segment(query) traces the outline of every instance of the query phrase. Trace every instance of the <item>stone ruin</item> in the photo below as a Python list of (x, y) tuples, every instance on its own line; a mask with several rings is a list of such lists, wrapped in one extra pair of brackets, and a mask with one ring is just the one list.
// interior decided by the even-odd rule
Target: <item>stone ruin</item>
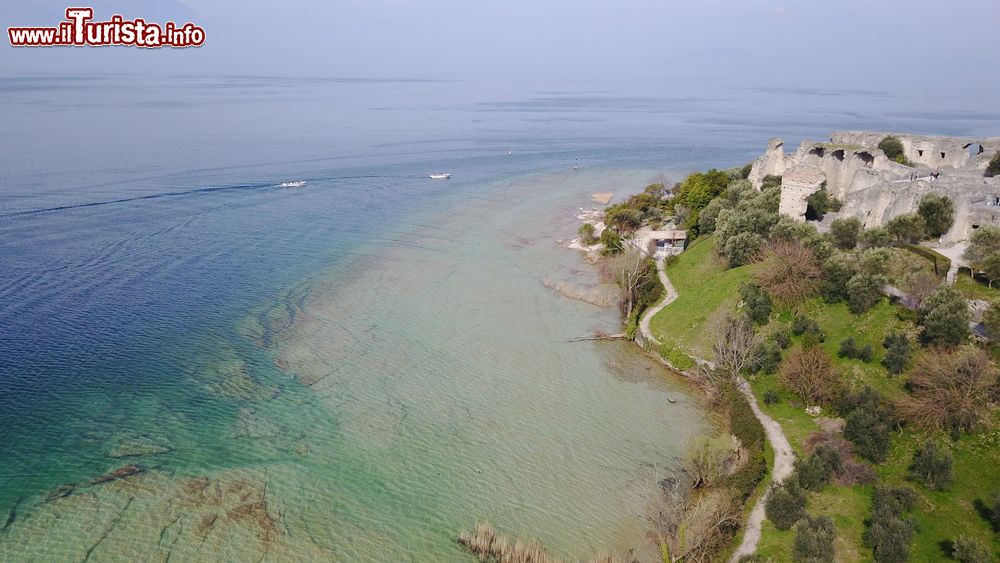
[[(1000, 138), (972, 138), (944, 137), (874, 132), (836, 132), (825, 143), (805, 139), (794, 153), (786, 154), (782, 139), (770, 139), (766, 153), (754, 160), (748, 180), (760, 190), (765, 176), (782, 176), (780, 212), (804, 222), (808, 196), (823, 188), (844, 204), (838, 213), (827, 213), (820, 225), (821, 229), (838, 217), (857, 217), (866, 228), (881, 226), (897, 215), (915, 212), (921, 198), (928, 193), (945, 194), (955, 202), (955, 224), (938, 242), (945, 247), (967, 239), (973, 230), (983, 225), (1000, 225), (1000, 177), (986, 178), (984, 172), (991, 158), (1000, 151)], [(890, 160), (877, 146), (888, 134), (900, 139), (909, 166)]]

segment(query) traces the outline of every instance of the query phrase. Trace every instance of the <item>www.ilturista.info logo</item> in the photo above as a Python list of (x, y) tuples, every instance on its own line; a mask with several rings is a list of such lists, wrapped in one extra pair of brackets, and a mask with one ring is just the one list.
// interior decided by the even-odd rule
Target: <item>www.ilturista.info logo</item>
[(170, 47), (174, 48), (199, 47), (205, 42), (206, 35), (204, 29), (189, 22), (183, 25), (177, 25), (170, 20), (164, 24), (148, 23), (142, 19), (126, 20), (120, 15), (113, 15), (109, 21), (92, 21), (94, 13), (93, 9), (88, 7), (70, 7), (65, 10), (66, 20), (53, 27), (9, 27), (7, 31), (11, 45), (15, 47), (64, 46), (131, 46), (147, 48)]

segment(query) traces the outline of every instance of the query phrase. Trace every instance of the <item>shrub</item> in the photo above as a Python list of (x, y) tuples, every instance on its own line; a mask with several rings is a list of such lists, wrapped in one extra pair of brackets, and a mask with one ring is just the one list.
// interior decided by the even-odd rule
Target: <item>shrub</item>
[(921, 323), (924, 328), (922, 335), (923, 339), (930, 344), (942, 346), (953, 347), (964, 341), (968, 336), (971, 317), (966, 301), (958, 289), (951, 285), (946, 284), (937, 289), (924, 303), (921, 309)]
[(842, 204), (838, 199), (831, 197), (824, 186), (820, 189), (807, 197), (807, 207), (805, 216), (807, 220), (821, 220), (826, 213), (832, 211), (837, 211), (841, 208)]
[(857, 359), (867, 363), (871, 361), (873, 356), (873, 351), (870, 345), (858, 346), (852, 337), (842, 340), (838, 352), (838, 357), (846, 358)]
[(724, 248), (724, 253), (727, 259), (729, 267), (733, 268), (749, 264), (755, 261), (759, 258), (763, 242), (759, 234), (748, 232), (743, 232), (730, 237), (726, 242)]
[(855, 356), (857, 349), (856, 344), (853, 338), (849, 337), (841, 341), (840, 346), (838, 352), (838, 357), (844, 357), (851, 358)]
[(820, 292), (824, 300), (828, 303), (834, 303), (848, 300), (850, 296), (847, 289), (848, 282), (858, 273), (858, 264), (853, 254), (846, 252), (837, 252), (829, 256), (822, 264), (823, 278), (820, 288)]
[(907, 243), (912, 244), (924, 239), (928, 233), (928, 231), (925, 219), (920, 214), (903, 214), (893, 218), (887, 223), (885, 228), (896, 244), (903, 244)]
[(744, 396), (731, 384), (725, 384), (720, 397), (725, 401), (730, 431), (750, 453), (749, 459), (738, 469), (724, 480), (723, 486), (733, 489), (739, 502), (744, 502), (754, 491), (760, 482), (766, 477), (768, 469), (767, 460), (764, 454), (765, 431)]
[(742, 179), (747, 179), (752, 171), (753, 163), (747, 163), (747, 164), (740, 168), (739, 174)]
[(756, 325), (765, 325), (768, 323), (772, 307), (771, 299), (767, 292), (757, 284), (752, 282), (744, 282), (740, 288), (740, 292), (746, 316)]
[(974, 265), (978, 265), (982, 263), (988, 255), (1000, 251), (1000, 228), (987, 225), (973, 231), (969, 244), (964, 253), (964, 258), (970, 263)]
[(902, 142), (897, 138), (891, 135), (885, 137), (879, 142), (878, 147), (885, 154), (888, 159), (898, 162), (900, 158), (905, 160), (904, 148)]
[(893, 412), (890, 404), (871, 388), (866, 386), (860, 393), (844, 392), (838, 402), (837, 409), (845, 418), (844, 437), (853, 444), (858, 455), (870, 461), (877, 463), (884, 461), (888, 453), (890, 442), (891, 421)]
[(858, 273), (849, 280), (846, 287), (848, 295), (848, 307), (851, 312), (855, 314), (861, 314), (869, 310), (877, 304), (882, 299), (882, 289), (886, 282), (885, 276), (879, 275), (872, 275), (865, 273)]
[(924, 220), (927, 234), (933, 237), (938, 237), (946, 233), (951, 227), (954, 221), (954, 204), (952, 200), (946, 196), (931, 193), (924, 195), (918, 206), (918, 213)]
[(922, 447), (917, 449), (914, 453), (912, 463), (909, 467), (909, 474), (911, 478), (923, 483), (926, 487), (937, 490), (944, 490), (949, 486), (953, 478), (953, 461), (951, 453), (947, 450), (941, 448), (934, 442), (928, 442)]
[(598, 240), (595, 236), (595, 228), (593, 224), (587, 223), (583, 223), (578, 230), (578, 231), (582, 244), (590, 246), (589, 245), (593, 244)]
[(993, 558), (989, 550), (973, 537), (964, 535), (958, 535), (953, 542), (951, 555), (954, 559), (962, 563), (989, 563)]
[(771, 243), (766, 250), (763, 265), (755, 277), (758, 283), (766, 289), (770, 295), (781, 302), (790, 303), (798, 301), (813, 294), (818, 289), (823, 273), (815, 253), (799, 241), (790, 241), (780, 240)]
[(775, 373), (780, 365), (782, 358), (782, 350), (778, 344), (772, 340), (767, 340), (760, 342), (757, 346), (757, 350), (753, 356), (753, 362), (751, 366), (751, 373), (761, 372), (769, 374)]
[(761, 189), (762, 191), (766, 190), (770, 188), (780, 188), (782, 181), (782, 176), (778, 175), (766, 175), (762, 180), (762, 184)]
[(767, 389), (763, 394), (763, 400), (764, 404), (769, 406), (774, 405), (780, 403), (780, 397), (777, 392), (772, 389)]
[(629, 207), (624, 203), (610, 206), (605, 212), (603, 220), (607, 227), (621, 234), (632, 232), (640, 227), (644, 218), (643, 214), (640, 210)]
[(802, 315), (798, 315), (793, 319), (792, 328), (792, 333), (797, 336), (809, 334), (816, 336), (819, 341), (821, 342), (825, 340), (825, 334), (814, 319)]
[(833, 521), (829, 516), (812, 517), (806, 514), (796, 525), (796, 534), (793, 546), (793, 559), (797, 562), (820, 563), (832, 563), (835, 559), (834, 541), (836, 533)]
[(788, 530), (805, 515), (806, 494), (799, 485), (795, 474), (793, 473), (782, 483), (772, 486), (765, 503), (765, 514), (779, 530)]
[(986, 177), (992, 177), (1000, 175), (1000, 151), (992, 157), (986, 169), (985, 174)]
[(831, 224), (831, 234), (835, 246), (842, 250), (852, 250), (857, 246), (861, 230), (861, 222), (855, 217), (835, 219)]
[(771, 336), (774, 342), (783, 350), (789, 348), (792, 343), (790, 332), (787, 328), (783, 327), (774, 331)]
[(803, 489), (813, 491), (821, 489), (840, 468), (842, 461), (840, 451), (831, 443), (820, 443), (809, 457), (796, 459), (795, 464), (795, 472), (798, 476), (798, 482)]
[(607, 255), (617, 254), (623, 252), (622, 237), (611, 228), (605, 228), (600, 237), (599, 240), (605, 247), (603, 253)]
[(863, 231), (860, 237), (860, 243), (866, 248), (878, 248), (890, 246), (892, 242), (892, 237), (886, 229), (881, 227), (877, 227)]
[(988, 500), (988, 504), (978, 499), (975, 502), (977, 509), (980, 513), (989, 523), (995, 532), (1000, 532), (1000, 493), (995, 492), (990, 495)]
[(806, 346), (792, 351), (781, 367), (779, 375), (784, 385), (803, 400), (812, 404), (831, 402), (837, 398), (841, 390), (841, 385), (839, 374), (834, 370), (830, 359), (823, 350), (816, 346)]
[(1000, 301), (995, 300), (989, 304), (988, 308), (984, 311), (982, 319), (985, 331), (987, 337), (994, 341), (1000, 339)]
[(873, 496), (873, 516), (868, 527), (863, 534), (863, 543), (873, 549), (874, 559), (881, 563), (903, 563), (909, 560), (909, 548), (916, 529), (915, 521), (910, 517), (903, 517), (906, 513), (913, 509), (917, 496), (911, 489), (903, 488), (876, 487)]
[(883, 342), (883, 346), (887, 351), (882, 363), (891, 374), (897, 375), (903, 373), (910, 358), (912, 351), (912, 346), (910, 340), (905, 334), (898, 332), (893, 332), (886, 336)]
[(926, 428), (954, 433), (973, 432), (988, 423), (993, 413), (992, 396), (997, 380), (997, 369), (986, 352), (975, 349), (964, 349), (949, 353), (943, 352), (924, 355), (917, 363), (908, 375), (907, 386), (910, 394), (898, 400), (897, 409), (904, 420)]

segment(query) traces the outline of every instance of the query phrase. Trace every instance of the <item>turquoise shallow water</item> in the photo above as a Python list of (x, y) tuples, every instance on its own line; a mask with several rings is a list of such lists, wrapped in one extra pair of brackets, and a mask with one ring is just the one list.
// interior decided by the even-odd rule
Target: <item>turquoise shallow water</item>
[(574, 231), (578, 206), (587, 205), (592, 191), (641, 187), (653, 171), (539, 173), (513, 182), (465, 189), (465, 197), (444, 197), (437, 208), (413, 214), (382, 233), (358, 243), (351, 257), (299, 284), (280, 305), (250, 310), (227, 334), (199, 337), (201, 352), (183, 360), (187, 374), (171, 394), (169, 385), (150, 394), (133, 391), (127, 409), (95, 397), (92, 414), (75, 429), (104, 452), (106, 470), (128, 463), (141, 463), (148, 472), (125, 480), (50, 490), (51, 498), (28, 498), (0, 539), (6, 558), (102, 556), (106, 558), (185, 558), (395, 560), (465, 560), (454, 539), (458, 531), (486, 519), (513, 533), (538, 538), (558, 554), (581, 558), (603, 550), (648, 552), (644, 515), (657, 481), (672, 472), (688, 440), (713, 428), (682, 383), (624, 343), (565, 343), (566, 338), (617, 325), (615, 312), (570, 300), (542, 286), (546, 277), (594, 288), (597, 272), (566, 246)]

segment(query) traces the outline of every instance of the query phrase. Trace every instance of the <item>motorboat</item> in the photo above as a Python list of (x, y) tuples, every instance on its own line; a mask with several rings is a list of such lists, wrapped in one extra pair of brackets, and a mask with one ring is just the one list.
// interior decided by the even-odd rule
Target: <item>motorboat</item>
[(296, 180), (294, 181), (289, 181), (283, 182), (277, 186), (283, 188), (300, 188), (306, 186), (306, 181), (300, 180)]
[(448, 173), (435, 173), (430, 175), (430, 179), (438, 180), (443, 179), (450, 179), (452, 174)]

